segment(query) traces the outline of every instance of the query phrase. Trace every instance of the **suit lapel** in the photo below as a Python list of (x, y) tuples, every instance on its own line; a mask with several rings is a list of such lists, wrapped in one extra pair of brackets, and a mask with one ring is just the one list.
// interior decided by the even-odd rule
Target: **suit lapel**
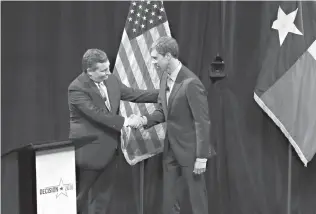
[(101, 94), (98, 88), (94, 82), (94, 81), (91, 80), (86, 73), (82, 73), (82, 81), (89, 86), (87, 87), (90, 88), (92, 93), (96, 93), (100, 99), (99, 100), (101, 104), (105, 106), (107, 110), (109, 110), (106, 106)]
[(97, 94), (98, 94), (101, 99), (102, 100), (103, 100), (102, 96), (99, 90), (94, 82), (95, 81), (92, 81), (86, 73), (82, 73), (81, 77), (81, 81), (85, 83), (84, 84), (88, 86), (88, 88), (92, 89), (93, 92)]
[(183, 83), (183, 81), (185, 77), (185, 75), (181, 68), (179, 72), (173, 87), (171, 93), (169, 97), (168, 105), (168, 109), (169, 111), (170, 107), (172, 104), (174, 100), (176, 95), (181, 87)]
[(101, 94), (98, 88), (95, 83), (91, 80), (88, 82), (90, 87), (95, 93), (99, 95), (99, 96), (102, 100), (103, 101), (102, 95)]

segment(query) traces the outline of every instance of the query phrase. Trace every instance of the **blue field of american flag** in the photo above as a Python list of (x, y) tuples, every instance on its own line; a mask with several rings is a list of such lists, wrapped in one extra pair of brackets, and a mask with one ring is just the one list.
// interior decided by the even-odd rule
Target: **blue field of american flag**
[[(171, 36), (166, 14), (162, 1), (136, 1), (131, 3), (123, 33), (113, 72), (126, 86), (139, 89), (159, 89), (160, 79), (161, 74), (157, 72), (155, 68), (152, 64), (149, 50), (154, 41), (163, 36)], [(136, 130), (129, 128), (123, 128), (121, 138), (121, 147), (126, 160), (131, 166), (139, 162), (163, 151), (163, 144), (165, 136), (165, 124), (159, 124), (147, 130), (142, 129)], [(120, 110), (120, 114), (125, 117), (131, 114), (142, 115), (146, 113), (152, 113), (155, 109), (155, 104), (137, 104), (125, 101), (121, 101)]]

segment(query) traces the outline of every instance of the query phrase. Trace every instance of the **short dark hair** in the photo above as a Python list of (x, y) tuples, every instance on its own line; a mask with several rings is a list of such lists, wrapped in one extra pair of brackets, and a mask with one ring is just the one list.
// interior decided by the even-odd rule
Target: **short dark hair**
[(84, 54), (82, 60), (82, 70), (86, 73), (88, 68), (92, 68), (96, 63), (103, 63), (109, 60), (105, 52), (101, 50), (97, 49), (88, 49)]
[(177, 41), (173, 38), (169, 36), (165, 36), (161, 37), (153, 43), (150, 49), (151, 52), (154, 49), (156, 49), (157, 52), (163, 56), (164, 56), (168, 53), (170, 53), (174, 58), (178, 58), (179, 53), (179, 49)]

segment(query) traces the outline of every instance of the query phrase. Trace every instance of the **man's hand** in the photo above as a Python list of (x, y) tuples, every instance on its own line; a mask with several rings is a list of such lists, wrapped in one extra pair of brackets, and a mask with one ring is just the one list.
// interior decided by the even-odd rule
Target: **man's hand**
[(130, 119), (129, 124), (130, 127), (134, 128), (138, 128), (142, 126), (142, 120), (140, 116), (132, 114), (129, 118)]
[(140, 116), (133, 114), (128, 118), (126, 119), (126, 123), (124, 123), (124, 126), (129, 127), (127, 126), (134, 128), (139, 128), (143, 126), (144, 124), (144, 119)]
[(197, 158), (194, 165), (194, 170), (192, 171), (196, 174), (201, 174), (205, 172), (206, 170), (206, 161), (208, 160), (204, 159), (201, 159)]

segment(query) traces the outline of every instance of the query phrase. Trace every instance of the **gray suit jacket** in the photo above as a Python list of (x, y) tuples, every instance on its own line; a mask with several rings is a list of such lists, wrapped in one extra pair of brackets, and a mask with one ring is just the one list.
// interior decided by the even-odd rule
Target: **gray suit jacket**
[(120, 131), (124, 123), (124, 119), (119, 113), (120, 100), (143, 103), (157, 103), (159, 90), (139, 90), (126, 87), (116, 76), (110, 74), (109, 78), (104, 83), (107, 87), (108, 95), (111, 107), (111, 112), (106, 106), (98, 88), (92, 80), (88, 77), (86, 73), (82, 73), (68, 86), (68, 100), (70, 116), (70, 127), (69, 136), (70, 138), (88, 135), (97, 135), (99, 139), (89, 145), (83, 147), (76, 151), (76, 161), (79, 166), (83, 168), (94, 169), (103, 169), (111, 159), (114, 154), (116, 149), (120, 144)]
[(170, 146), (174, 153), (176, 158), (180, 165), (185, 166), (192, 166), (197, 158), (206, 158), (210, 157), (210, 125), (208, 104), (207, 97), (207, 93), (203, 85), (197, 76), (186, 67), (182, 66), (177, 77), (170, 95), (169, 98), (168, 107), (166, 100), (166, 89), (167, 73), (164, 73), (161, 80), (160, 91), (158, 100), (159, 108), (150, 115), (147, 115), (147, 125), (143, 128), (148, 128), (165, 121), (167, 124), (167, 131), (165, 143), (164, 147)]

